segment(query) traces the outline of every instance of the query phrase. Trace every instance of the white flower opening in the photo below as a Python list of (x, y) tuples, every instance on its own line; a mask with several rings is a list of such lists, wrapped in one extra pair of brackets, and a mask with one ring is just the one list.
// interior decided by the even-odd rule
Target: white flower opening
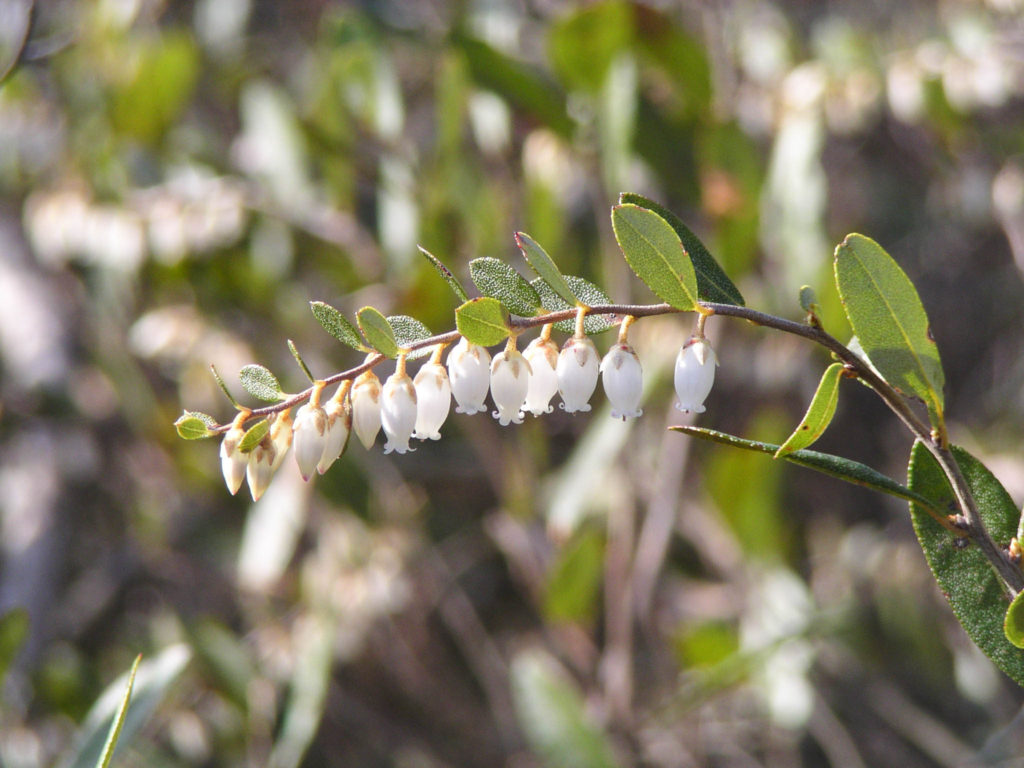
[(511, 344), (505, 350), (494, 357), (491, 367), (490, 379), (491, 395), (497, 409), (492, 415), (503, 426), (513, 423), (521, 423), (524, 416), (522, 409), (526, 398), (531, 371), (531, 367), (522, 354)]
[(417, 402), (417, 414), (413, 436), (420, 440), (439, 440), (441, 436), (439, 430), (447, 418), (451, 404), (452, 390), (447, 370), (439, 363), (431, 360), (420, 368), (414, 380)]
[(635, 350), (627, 343), (615, 343), (605, 356), (600, 365), (603, 387), (612, 407), (611, 416), (617, 419), (635, 418), (642, 415), (642, 410), (638, 407), (642, 396), (643, 381), (641, 364)]
[(591, 411), (589, 400), (596, 388), (599, 372), (599, 357), (595, 346), (589, 338), (574, 335), (564, 344), (558, 358), (556, 369), (559, 393), (563, 401), (561, 407), (568, 413)]
[(408, 445), (416, 424), (417, 412), (417, 396), (412, 379), (405, 372), (404, 360), (400, 360), (399, 369), (385, 381), (382, 392), (380, 413), (382, 426), (387, 437), (384, 449), (385, 454), (396, 452), (402, 454), (412, 450)]
[(457, 404), (455, 412), (469, 414), (487, 411), (484, 401), (488, 392), (491, 357), (486, 348), (469, 342), (462, 338), (449, 354), (447, 361), (451, 390)]
[(358, 377), (352, 387), (351, 395), (353, 428), (358, 438), (367, 450), (371, 448), (381, 427), (381, 386), (378, 377), (371, 371), (367, 371)]
[(541, 336), (530, 343), (523, 354), (531, 369), (523, 411), (528, 411), (536, 417), (553, 411), (549, 401), (558, 391), (558, 381), (556, 373), (558, 358), (558, 346), (548, 338)]
[(705, 409), (703, 404), (713, 385), (717, 360), (715, 353), (710, 344), (703, 338), (694, 338), (690, 339), (680, 350), (677, 357), (674, 374), (674, 384), (678, 402), (676, 408), (683, 412), (703, 413)]

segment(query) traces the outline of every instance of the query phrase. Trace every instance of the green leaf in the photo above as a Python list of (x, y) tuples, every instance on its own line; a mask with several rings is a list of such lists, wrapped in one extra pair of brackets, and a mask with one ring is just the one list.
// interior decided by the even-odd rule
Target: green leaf
[(394, 332), (386, 317), (375, 308), (367, 306), (359, 310), (357, 314), (358, 325), (370, 347), (387, 357), (394, 358), (398, 353), (398, 345), (396, 341)]
[(461, 283), (458, 279), (437, 257), (421, 246), (418, 246), (420, 253), (432, 264), (449, 286), (458, 298), (463, 303), (469, 299), (468, 295)]
[(218, 425), (213, 417), (201, 412), (191, 411), (185, 411), (174, 423), (179, 436), (187, 440), (203, 439), (218, 434), (210, 428)]
[(605, 541), (601, 530), (594, 525), (578, 532), (560, 553), (547, 580), (544, 598), (544, 614), (555, 621), (590, 622), (596, 614), (604, 565)]
[[(868, 466), (849, 459), (802, 448), (782, 457), (794, 464), (818, 471), (853, 484), (862, 486), (913, 502), (931, 510), (933, 514), (945, 514), (944, 507), (918, 492), (906, 487)], [(774, 444), (746, 439), (714, 430), (683, 425), (670, 427), (670, 429), (695, 437), (723, 444), (774, 455), (781, 446)]]
[(552, 25), (547, 36), (549, 58), (553, 70), (570, 89), (598, 92), (604, 83), (608, 69), (616, 55), (628, 48), (634, 36), (633, 7), (626, 2), (598, 2), (590, 4), (566, 14)]
[(10, 610), (0, 618), (0, 687), (1, 689), (7, 671), (17, 655), (28, 636), (30, 625), (28, 610), (22, 606)]
[[(416, 343), (430, 338), (433, 334), (427, 326), (417, 319), (406, 315), (387, 316), (387, 321), (393, 330), (396, 342), (402, 350)], [(414, 360), (429, 354), (433, 347), (426, 347), (408, 354), (408, 360)]]
[[(914, 528), (931, 570), (958, 620), (978, 647), (1005, 673), (1020, 685), (1024, 686), (1024, 652), (1009, 641), (1003, 623), (1018, 619), (1016, 609), (1012, 620), (1007, 615), (1009, 603), (998, 575), (975, 545), (961, 546), (956, 537), (912, 503), (910, 507)], [(984, 526), (997, 544), (1006, 544), (1016, 533), (1019, 512), (1005, 489), (983, 464), (961, 448), (953, 446), (951, 450), (977, 503)], [(912, 449), (908, 477), (909, 487), (951, 509), (957, 509), (955, 496), (941, 467), (926, 447), (919, 440)]]
[[(612, 303), (610, 298), (597, 286), (583, 278), (573, 275), (566, 275), (565, 279), (575, 295), (579, 296), (581, 301), (588, 306), (594, 306)], [(540, 296), (543, 308), (550, 313), (573, 308), (563, 300), (540, 278), (536, 278), (530, 283)], [(584, 320), (584, 332), (589, 336), (615, 327), (616, 323), (607, 315), (587, 315)], [(570, 319), (553, 324), (556, 329), (571, 334), (575, 332), (575, 319)]]
[(1024, 591), (1014, 598), (1006, 612), (1004, 620), (1004, 633), (1007, 639), (1016, 647), (1024, 649)]
[(697, 301), (697, 285), (694, 267), (679, 237), (670, 225), (659, 214), (633, 204), (623, 204), (612, 208), (612, 224), (616, 239), (627, 262), (640, 279), (657, 295), (672, 306), (685, 311), (694, 309)]
[(490, 297), (482, 297), (468, 301), (456, 309), (456, 324), (458, 332), (470, 342), (483, 346), (493, 346), (504, 341), (509, 333), (507, 324), (508, 318), (507, 312), (498, 300)]
[(799, 302), (802, 309), (810, 315), (820, 315), (820, 306), (818, 305), (816, 293), (811, 286), (805, 285), (799, 289)]
[(583, 698), (571, 679), (554, 658), (540, 650), (526, 650), (513, 657), (510, 669), (513, 698), (524, 735), (532, 748), (547, 766), (573, 766), (589, 768), (613, 768), (619, 764), (606, 736), (588, 715)]
[(238, 379), (247, 392), (258, 400), (264, 400), (268, 402), (276, 402), (284, 399), (285, 395), (281, 390), (281, 386), (277, 381), (277, 377), (261, 365), (254, 364), (243, 367), (238, 373)]
[(131, 668), (123, 698), (111, 725), (103, 750), (97, 764), (97, 768), (107, 768), (111, 762), (116, 745), (122, 731), (138, 668), (142, 658), (141, 653), (136, 658)]
[(310, 305), (312, 313), (325, 330), (335, 338), (345, 344), (359, 351), (368, 351), (360, 338), (357, 330), (344, 316), (340, 311), (330, 305), (320, 301), (312, 301)]
[(815, 442), (827, 428), (834, 415), (838, 400), (838, 387), (843, 368), (842, 363), (833, 363), (825, 371), (809, 406), (800, 424), (774, 455), (776, 459), (808, 446)]
[(903, 394), (920, 398), (927, 406), (934, 426), (940, 428), (943, 424), (944, 399), (943, 395), (944, 375), (937, 347), (931, 335), (928, 319), (915, 288), (898, 264), (873, 240), (858, 234), (850, 234), (837, 248), (835, 254), (835, 275), (837, 287), (849, 321), (866, 355), (882, 377)]
[(238, 444), (236, 450), (242, 453), (249, 453), (258, 445), (269, 432), (270, 428), (270, 422), (265, 419), (258, 422), (247, 430)]
[(743, 296), (702, 242), (676, 215), (656, 202), (635, 193), (621, 193), (619, 199), (620, 204), (632, 204), (656, 213), (669, 224), (679, 238), (691, 260), (697, 280), (697, 296), (706, 301), (744, 306)]
[(511, 312), (523, 317), (530, 317), (536, 314), (542, 305), (540, 297), (535, 289), (510, 265), (498, 259), (487, 257), (473, 259), (469, 264), (471, 279), (483, 295), (497, 299)]
[[(167, 647), (156, 656), (141, 663), (133, 670), (132, 705), (123, 715), (119, 742), (126, 743), (140, 730), (158, 706), (170, 686), (184, 670), (191, 658), (191, 653), (186, 645), (178, 644)], [(83, 722), (74, 746), (60, 764), (62, 768), (93, 768), (103, 765), (102, 760), (112, 725), (122, 716), (121, 710), (125, 699), (125, 691), (131, 672), (112, 682), (96, 701)]]
[(577, 299), (562, 274), (543, 248), (527, 235), (521, 232), (516, 232), (515, 239), (517, 244), (527, 262), (537, 275), (561, 298), (571, 307), (576, 305)]

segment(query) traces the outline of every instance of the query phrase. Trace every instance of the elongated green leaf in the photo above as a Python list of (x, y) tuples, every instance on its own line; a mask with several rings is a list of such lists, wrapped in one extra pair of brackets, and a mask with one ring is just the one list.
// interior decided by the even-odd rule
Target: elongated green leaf
[(534, 316), (542, 306), (540, 297), (535, 289), (510, 265), (498, 259), (483, 256), (470, 262), (470, 274), (474, 283), (483, 295), (497, 299), (512, 313), (525, 317)]
[(112, 760), (113, 754), (123, 727), (137, 672), (142, 657), (140, 653), (136, 658), (130, 670), (124, 696), (112, 722), (103, 750), (97, 764), (97, 768), (107, 768)]
[(517, 232), (515, 238), (517, 244), (527, 262), (537, 275), (560, 297), (570, 306), (576, 306), (577, 299), (563, 276), (544, 249), (525, 233)]
[(1015, 647), (1024, 649), (1024, 591), (1014, 598), (1006, 612), (1004, 620), (1004, 633), (1006, 637)]
[[(807, 449), (801, 449), (782, 457), (797, 465), (812, 469), (856, 485), (862, 486), (916, 503), (938, 515), (945, 515), (944, 506), (913, 490), (906, 487), (868, 466), (852, 460)], [(682, 425), (670, 429), (703, 439), (723, 444), (774, 455), (780, 446), (774, 444), (746, 439), (711, 429)]]
[(838, 387), (843, 368), (842, 363), (834, 363), (828, 367), (824, 373), (813, 398), (802, 420), (795, 430), (774, 455), (774, 458), (781, 458), (797, 450), (807, 447), (817, 440), (825, 430), (833, 418), (838, 400)]
[(483, 297), (468, 301), (456, 309), (456, 324), (458, 332), (470, 342), (483, 346), (492, 346), (502, 342), (508, 337), (507, 312), (498, 300), (490, 297)]
[(463, 303), (469, 299), (468, 295), (458, 278), (435, 256), (427, 250), (421, 246), (418, 246), (420, 253), (432, 264), (449, 286), (458, 298)]
[(263, 366), (255, 364), (251, 364), (243, 367), (238, 373), (240, 382), (249, 394), (258, 399), (270, 402), (275, 402), (284, 398), (285, 396), (277, 379), (268, 369)]
[(698, 296), (694, 266), (679, 237), (670, 225), (657, 213), (633, 204), (623, 204), (612, 208), (612, 224), (616, 239), (628, 264), (642, 281), (659, 297), (676, 308), (683, 310), (694, 310)]
[(335, 338), (345, 344), (359, 351), (366, 351), (366, 347), (360, 338), (357, 329), (344, 316), (340, 311), (330, 305), (320, 301), (312, 301), (310, 305), (312, 313), (325, 330)]
[(701, 299), (712, 302), (743, 306), (745, 302), (743, 296), (702, 242), (676, 215), (656, 202), (635, 193), (621, 193), (619, 199), (620, 204), (633, 204), (656, 213), (668, 223), (676, 233), (690, 257), (695, 271), (697, 283), (697, 294)]
[(28, 610), (23, 607), (19, 607), (10, 610), (0, 618), (0, 687), (2, 687), (7, 671), (17, 655), (28, 636), (30, 626)]
[(237, 446), (236, 450), (242, 453), (249, 453), (257, 446), (270, 431), (270, 424), (268, 420), (263, 419), (248, 429), (244, 434)]
[[(912, 503), (910, 507), (915, 530), (931, 570), (961, 624), (975, 643), (1005, 674), (1024, 687), (1024, 650), (1016, 647), (1007, 638), (1004, 627), (1009, 603), (997, 574), (976, 546), (961, 546), (954, 536)], [(1005, 544), (1015, 535), (1018, 519), (1016, 506), (1004, 488), (985, 466), (963, 449), (953, 446), (952, 451), (978, 506), (983, 523), (995, 542)], [(955, 496), (937, 461), (922, 443), (918, 441), (912, 449), (908, 480), (911, 489), (951, 508), (956, 509)]]
[(366, 306), (359, 310), (357, 314), (357, 322), (368, 344), (378, 352), (390, 358), (394, 358), (398, 352), (398, 345), (396, 341), (394, 331), (385, 316), (373, 307)]
[(185, 411), (174, 423), (179, 436), (187, 440), (191, 440), (207, 438), (217, 434), (209, 428), (217, 425), (213, 417), (201, 412)]
[[(428, 339), (433, 335), (429, 328), (423, 323), (417, 319), (406, 315), (387, 316), (388, 322), (393, 330), (396, 342), (400, 348), (404, 349), (415, 343)], [(432, 347), (427, 347), (408, 354), (408, 360), (414, 360), (431, 353)]]
[[(611, 303), (610, 299), (598, 286), (583, 278), (573, 275), (566, 275), (565, 278), (574, 294), (580, 297), (580, 300), (588, 306), (594, 306)], [(573, 308), (563, 300), (540, 278), (536, 278), (530, 284), (539, 294), (544, 310), (552, 312)], [(596, 334), (615, 327), (616, 323), (607, 315), (586, 315), (584, 322), (584, 332), (588, 335)], [(575, 319), (557, 322), (553, 325), (556, 329), (570, 334), (575, 332)]]
[(884, 379), (904, 394), (920, 398), (927, 406), (934, 426), (939, 427), (943, 424), (944, 400), (944, 375), (937, 346), (931, 336), (928, 319), (915, 288), (898, 264), (873, 240), (858, 234), (850, 234), (837, 248), (835, 254), (835, 275), (837, 287), (849, 321), (866, 355)]

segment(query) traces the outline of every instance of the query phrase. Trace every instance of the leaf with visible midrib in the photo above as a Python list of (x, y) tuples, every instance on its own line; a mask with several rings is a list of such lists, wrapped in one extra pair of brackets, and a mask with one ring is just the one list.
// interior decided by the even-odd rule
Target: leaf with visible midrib
[(398, 352), (398, 347), (393, 330), (386, 317), (375, 308), (367, 306), (359, 310), (357, 314), (357, 322), (368, 344), (378, 352), (390, 358), (394, 358)]
[(210, 429), (216, 425), (215, 419), (207, 414), (195, 411), (185, 411), (174, 423), (179, 436), (187, 440), (205, 439), (217, 434)]
[[(612, 303), (610, 299), (598, 286), (584, 278), (573, 275), (565, 275), (566, 281), (575, 295), (588, 306)], [(540, 278), (535, 278), (530, 284), (540, 296), (544, 309), (550, 312), (557, 312), (573, 308), (563, 300)], [(608, 315), (588, 314), (584, 319), (584, 332), (588, 335), (600, 333), (617, 325)], [(571, 334), (575, 332), (575, 318), (554, 323), (555, 329)]]
[(537, 275), (556, 293), (571, 306), (576, 306), (577, 298), (573, 293), (564, 277), (550, 257), (543, 248), (525, 233), (517, 232), (514, 238), (524, 258)]
[(456, 295), (462, 303), (467, 301), (469, 297), (461, 283), (455, 275), (439, 259), (426, 249), (421, 246), (417, 246), (420, 252), (434, 267)]
[(500, 343), (508, 337), (507, 314), (500, 302), (491, 297), (483, 297), (468, 301), (456, 309), (456, 324), (458, 332), (470, 342), (483, 346), (492, 346)]
[(541, 307), (541, 299), (536, 290), (510, 265), (498, 259), (487, 257), (473, 259), (469, 264), (471, 279), (483, 295), (497, 299), (510, 311), (522, 317), (532, 317)]
[[(915, 530), (929, 565), (941, 589), (945, 594), (957, 618), (973, 641), (1005, 674), (1024, 687), (1024, 650), (1014, 646), (1006, 637), (1004, 623), (1009, 603), (999, 577), (975, 544), (962, 548), (955, 545), (954, 536), (912, 503), (910, 508)], [(963, 449), (953, 446), (951, 450), (975, 499), (984, 525), (996, 544), (1005, 544), (1017, 533), (1018, 510), (1006, 490), (984, 465)], [(952, 509), (957, 509), (954, 494), (939, 464), (919, 440), (912, 449), (908, 478), (909, 487)]]
[(774, 458), (781, 458), (795, 451), (806, 447), (814, 443), (826, 429), (834, 416), (838, 400), (838, 387), (843, 368), (842, 363), (833, 363), (825, 371), (805, 415), (793, 433), (774, 454)]
[(243, 367), (238, 374), (240, 382), (249, 394), (258, 399), (269, 402), (274, 402), (283, 398), (284, 394), (276, 377), (266, 367), (256, 364), (251, 364)]
[(686, 311), (694, 309), (697, 299), (697, 282), (694, 266), (678, 235), (668, 223), (657, 213), (633, 204), (622, 204), (612, 208), (611, 216), (614, 234), (628, 264), (642, 281), (663, 300), (678, 309)]
[(850, 234), (837, 248), (835, 254), (835, 277), (838, 290), (849, 321), (866, 355), (883, 378), (904, 394), (919, 397), (927, 406), (934, 426), (941, 427), (943, 423), (944, 401), (943, 395), (944, 375), (937, 347), (931, 335), (928, 319), (915, 287), (893, 258), (873, 240), (858, 234)]
[(356, 329), (344, 316), (339, 310), (322, 301), (312, 301), (310, 305), (311, 310), (317, 320), (325, 330), (338, 340), (359, 351), (367, 351)]
[[(417, 319), (406, 315), (394, 315), (386, 318), (393, 331), (396, 342), (400, 348), (404, 349), (418, 342), (423, 341), (431, 337), (432, 333), (426, 325)], [(432, 347), (425, 347), (408, 354), (407, 359), (411, 361), (430, 354)]]
[(695, 271), (697, 282), (697, 293), (700, 298), (707, 301), (741, 306), (745, 304), (743, 296), (702, 242), (676, 215), (656, 202), (636, 193), (621, 193), (619, 199), (620, 204), (633, 204), (652, 211), (665, 220), (677, 234), (690, 257)]

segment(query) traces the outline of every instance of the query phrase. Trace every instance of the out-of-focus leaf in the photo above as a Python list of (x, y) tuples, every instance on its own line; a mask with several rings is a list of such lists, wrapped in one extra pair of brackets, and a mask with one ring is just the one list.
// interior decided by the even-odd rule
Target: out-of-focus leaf
[(242, 453), (247, 453), (252, 451), (263, 439), (269, 432), (270, 428), (270, 424), (267, 419), (263, 419), (248, 429), (238, 443), (237, 450)]
[(514, 658), (511, 667), (512, 690), (517, 713), (524, 733), (532, 749), (550, 766), (589, 768), (610, 768), (620, 765), (605, 735), (587, 715), (582, 696), (555, 659), (541, 650), (528, 650), (520, 653)]
[[(581, 301), (589, 306), (593, 306), (612, 303), (608, 296), (597, 286), (583, 278), (573, 275), (565, 275), (566, 281), (575, 295), (579, 296)], [(565, 302), (539, 277), (530, 282), (539, 295), (544, 309), (549, 312), (563, 311), (572, 307)], [(615, 327), (616, 323), (607, 315), (587, 315), (584, 320), (584, 332), (588, 335), (596, 334)], [(570, 319), (553, 324), (557, 330), (570, 334), (575, 332), (575, 319)]]
[[(1007, 638), (1004, 625), (1009, 604), (1000, 579), (976, 545), (960, 546), (953, 534), (941, 526), (914, 502), (910, 506), (915, 531), (931, 570), (961, 624), (978, 647), (1005, 673), (1019, 685), (1024, 686), (1024, 650), (1013, 645)], [(1019, 516), (1016, 506), (1006, 490), (984, 465), (963, 449), (953, 446), (952, 453), (964, 476), (978, 507), (984, 525), (995, 542), (1005, 544), (1015, 535)], [(916, 492), (924, 495), (951, 509), (957, 509), (955, 496), (939, 464), (923, 443), (919, 441), (913, 446), (908, 473), (908, 485)]]
[(218, 688), (243, 712), (248, 711), (250, 690), (249, 685), (256, 675), (251, 652), (234, 634), (221, 624), (211, 619), (205, 618), (188, 625), (186, 629), (189, 641), (198, 662), (216, 683)]
[(394, 358), (398, 353), (398, 346), (393, 329), (384, 315), (374, 308), (368, 306), (359, 310), (357, 314), (357, 322), (368, 344), (378, 352), (390, 358)]
[[(146, 722), (163, 698), (170, 686), (184, 670), (192, 656), (186, 645), (177, 644), (166, 648), (156, 656), (140, 663), (135, 671), (132, 706), (128, 708), (120, 733), (120, 741), (124, 743), (130, 740)], [(103, 752), (109, 731), (123, 700), (129, 674), (127, 673), (110, 684), (97, 700), (87, 715), (74, 745), (60, 765), (64, 768), (95, 768)]]
[(498, 259), (487, 257), (475, 259), (469, 263), (471, 279), (482, 294), (498, 300), (513, 313), (525, 317), (534, 316), (541, 307), (541, 300), (535, 289), (510, 265)]
[(498, 300), (490, 297), (483, 297), (468, 301), (456, 309), (456, 325), (458, 332), (470, 342), (483, 346), (493, 346), (502, 342), (508, 337), (507, 312)]
[(138, 668), (142, 658), (140, 653), (136, 658), (130, 670), (127, 683), (121, 703), (112, 721), (101, 755), (96, 764), (96, 768), (108, 768), (123, 728)]
[(437, 257), (421, 246), (419, 246), (420, 253), (431, 263), (446, 282), (461, 302), (467, 301), (469, 297), (461, 283), (458, 279)]
[(687, 669), (711, 667), (725, 662), (727, 658), (739, 651), (740, 641), (735, 627), (720, 621), (713, 621), (685, 627), (685, 631), (676, 636), (674, 643), (682, 666)]
[(836, 284), (849, 321), (867, 357), (885, 380), (906, 395), (919, 397), (927, 406), (934, 426), (942, 428), (944, 407), (944, 375), (938, 349), (932, 337), (928, 319), (915, 287), (893, 258), (873, 240), (858, 234), (851, 234), (836, 248), (834, 265)]
[(597, 92), (601, 87), (610, 64), (616, 55), (630, 46), (633, 36), (633, 12), (630, 5), (620, 0), (606, 0), (581, 7), (563, 17), (553, 26), (548, 34), (548, 49), (552, 67), (568, 88)]
[(356, 328), (348, 321), (340, 311), (325, 302), (315, 301), (309, 303), (314, 316), (324, 329), (335, 338), (345, 344), (359, 351), (368, 351), (363, 343)]
[(655, 213), (667, 222), (676, 233), (691, 261), (697, 279), (697, 295), (703, 300), (740, 306), (744, 305), (743, 296), (698, 237), (672, 212), (655, 202), (635, 193), (622, 193), (619, 198), (620, 204), (632, 204)]
[(245, 390), (254, 397), (263, 401), (274, 402), (281, 400), (285, 396), (276, 377), (264, 366), (256, 364), (250, 364), (243, 367), (238, 374), (240, 382)]
[(570, 138), (575, 126), (566, 111), (564, 94), (551, 82), (534, 69), (501, 53), (486, 43), (460, 33), (453, 40), (465, 55), (473, 78), (477, 84), (495, 92), (520, 110), (529, 114), (563, 137)]
[[(427, 326), (417, 319), (406, 315), (387, 316), (387, 321), (393, 330), (396, 342), (400, 348), (404, 349), (417, 342), (430, 338), (433, 334)], [(432, 348), (426, 347), (409, 354), (407, 359), (414, 360), (429, 354)]]
[(601, 531), (595, 527), (587, 527), (577, 533), (561, 552), (548, 578), (544, 601), (544, 613), (554, 621), (567, 621), (586, 622), (592, 620), (596, 614), (604, 561), (605, 541)]
[(573, 293), (563, 276), (553, 261), (543, 248), (525, 233), (517, 232), (515, 238), (517, 244), (527, 262), (537, 275), (561, 298), (570, 306), (576, 306), (577, 298)]
[(213, 417), (201, 412), (191, 411), (185, 411), (174, 423), (179, 436), (187, 440), (203, 439), (217, 434), (209, 428), (216, 426), (216, 421)]
[(825, 371), (805, 415), (795, 430), (773, 456), (777, 459), (813, 444), (821, 435), (829, 425), (834, 415), (838, 400), (838, 388), (843, 369), (842, 363), (833, 363)]
[(642, 281), (659, 297), (673, 306), (684, 311), (694, 309), (698, 298), (696, 277), (693, 264), (679, 237), (670, 225), (657, 213), (633, 204), (622, 204), (612, 208), (612, 224), (616, 239), (628, 264)]
[(10, 610), (0, 618), (0, 686), (2, 686), (8, 669), (27, 638), (30, 626), (28, 610), (23, 607), (19, 607)]
[(1004, 620), (1004, 633), (1007, 639), (1016, 647), (1024, 649), (1024, 591), (1014, 598), (1006, 612)]
[(634, 23), (640, 48), (651, 62), (661, 66), (673, 88), (672, 103), (681, 105), (685, 117), (692, 119), (707, 115), (711, 101), (712, 88), (710, 66), (705, 45), (685, 32), (684, 26), (676, 23), (667, 5), (665, 12), (647, 4), (637, 3), (632, 6), (636, 19)]

